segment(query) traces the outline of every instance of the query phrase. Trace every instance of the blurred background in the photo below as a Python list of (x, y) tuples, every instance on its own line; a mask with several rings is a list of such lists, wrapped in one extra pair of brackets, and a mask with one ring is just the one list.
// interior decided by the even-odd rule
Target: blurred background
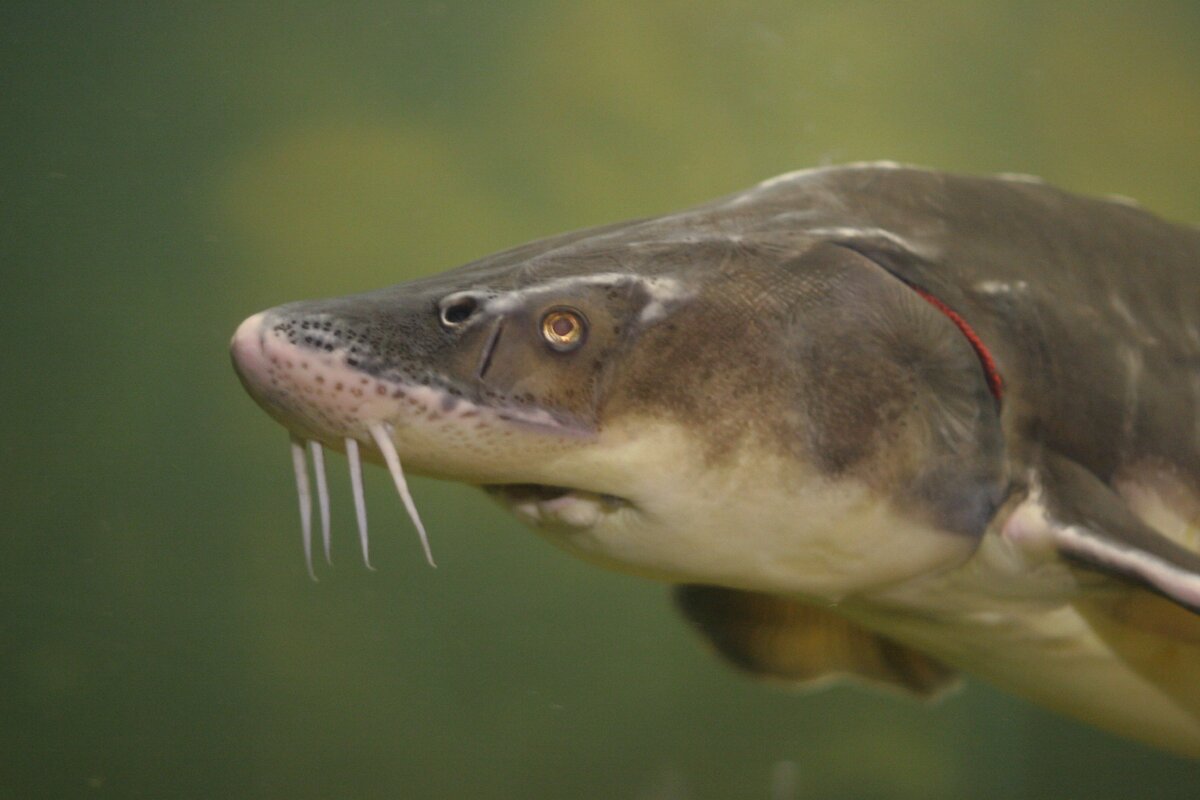
[(1194, 798), (1200, 767), (1043, 712), (977, 683), (935, 708), (850, 688), (800, 696), (745, 680), (718, 664), (675, 616), (663, 587), (591, 568), (553, 550), (470, 489), (416, 478), (412, 483), (441, 567), (430, 571), (383, 471), (367, 475), (376, 573), (358, 562), (343, 458), (331, 455), (335, 561), (314, 584), (304, 572), (285, 434), (244, 395), (228, 364), (227, 339), (243, 316), (284, 301), (370, 289), (438, 271), (537, 236), (623, 218), (671, 211), (797, 167), (881, 157), (966, 172), (1027, 171), (1079, 192), (1129, 195), (1171, 219), (1200, 222), (1200, 6), (1193, 2), (557, 2), (9, 3), (0, 7), (0, 328), (3, 338), (0, 593), (0, 797), (195, 798)]

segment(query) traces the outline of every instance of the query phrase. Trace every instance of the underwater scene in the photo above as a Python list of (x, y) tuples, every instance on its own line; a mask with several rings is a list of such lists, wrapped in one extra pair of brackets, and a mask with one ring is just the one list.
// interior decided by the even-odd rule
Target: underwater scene
[[(0, 381), (4, 515), (0, 798), (635, 798), (639, 800), (1026, 798), (1195, 798), (1200, 763), (1054, 713), (972, 677), (935, 702), (841, 682), (810, 692), (752, 678), (721, 660), (679, 610), (667, 583), (600, 568), (562, 551), (508, 513), (525, 495), (500, 497), (407, 470), (406, 487), (437, 566), (433, 569), (388, 469), (365, 464), (360, 487), (370, 528), (370, 568), (364, 563), (351, 464), (342, 452), (323, 453), (330, 523), (328, 563), (316, 503), (309, 518), (313, 578), (307, 570), (288, 433), (256, 404), (230, 363), (230, 336), (253, 313), (293, 301), (354, 294), (426, 277), (538, 238), (688, 208), (793, 170), (882, 159), (972, 175), (1024, 173), (1082, 195), (1128, 197), (1169, 221), (1200, 222), (1200, 7), (1190, 2), (632, 2), (299, 2), (281, 3), (6, 3), (1, 10), (0, 245), (6, 376)], [(546, 339), (565, 352), (579, 343), (576, 317), (559, 311), (544, 320)], [(441, 309), (449, 326), (475, 311), (473, 302)]]

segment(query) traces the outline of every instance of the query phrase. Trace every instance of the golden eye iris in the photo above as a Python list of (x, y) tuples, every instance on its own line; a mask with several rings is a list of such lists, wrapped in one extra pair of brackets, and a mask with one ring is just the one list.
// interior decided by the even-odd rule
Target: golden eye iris
[(561, 351), (568, 351), (574, 349), (583, 343), (586, 330), (584, 318), (580, 313), (569, 309), (555, 309), (550, 311), (543, 317), (541, 325), (542, 336), (552, 348)]

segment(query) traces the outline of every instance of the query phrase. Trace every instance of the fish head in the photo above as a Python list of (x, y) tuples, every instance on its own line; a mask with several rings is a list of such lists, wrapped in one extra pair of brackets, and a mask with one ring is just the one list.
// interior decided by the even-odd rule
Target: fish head
[(615, 568), (678, 582), (688, 580), (833, 598), (963, 559), (998, 501), (1003, 468), (996, 410), (974, 353), (951, 323), (902, 283), (860, 254), (785, 227), (755, 229), (744, 212), (720, 207), (567, 235), (520, 247), (441, 275), (355, 296), (282, 305), (246, 319), (232, 339), (233, 362), (248, 392), (295, 437), (342, 450), (349, 441), (368, 458), (387, 460), (389, 447), (408, 470), (482, 487), (523, 520), (578, 555)]

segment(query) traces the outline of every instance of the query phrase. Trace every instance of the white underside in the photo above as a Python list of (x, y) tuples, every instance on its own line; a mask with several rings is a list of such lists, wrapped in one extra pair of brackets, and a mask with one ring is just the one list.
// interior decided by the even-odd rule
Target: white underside
[[(643, 421), (605, 432), (594, 445), (573, 454), (557, 468), (564, 474), (588, 475), (635, 505), (608, 508), (587, 495), (566, 496), (514, 511), (569, 551), (604, 565), (673, 582), (702, 582), (800, 597), (834, 609), (869, 628), (914, 647), (1011, 692), (1114, 731), (1190, 755), (1200, 756), (1200, 692), (1186, 688), (1200, 685), (1200, 646), (1139, 630), (1136, 618), (1099, 633), (1076, 604), (1082, 594), (1121, 585), (1065, 565), (1047, 543), (1017, 542), (992, 529), (980, 544), (907, 519), (859, 485), (827, 483), (789, 463), (764, 461), (761, 450), (743, 459), (733, 457), (719, 469), (707, 464), (682, 430)], [(1135, 510), (1172, 524), (1175, 537), (1195, 541), (1196, 528), (1168, 515), (1159, 495), (1144, 490)], [(629, 486), (628, 465), (643, 464), (639, 479)], [(1130, 651), (1154, 655), (1131, 664)]]
[[(748, 448), (744, 457), (732, 453), (711, 465), (682, 428), (649, 420), (632, 420), (605, 428), (595, 442), (561, 455), (549, 468), (562, 486), (584, 485), (629, 501), (631, 506), (597, 508), (583, 495), (512, 509), (563, 547), (585, 558), (670, 581), (704, 582), (808, 597), (830, 604), (963, 562), (970, 554), (974, 542), (902, 518), (863, 486), (845, 482), (829, 482), (789, 461), (773, 461)], [(641, 466), (632, 476), (630, 465)]]
[[(1055, 547), (1066, 545), (1063, 536), (1095, 540), (1072, 528), (1047, 529), (1045, 512), (1036, 501), (1023, 503), (989, 530), (975, 556), (960, 568), (911, 582), (851, 607), (846, 613), (864, 624), (914, 646), (991, 683), (1043, 705), (1103, 727), (1195, 758), (1200, 754), (1200, 628), (1186, 612), (1177, 613), (1164, 601), (1090, 571), (1073, 569), (1056, 556)], [(1160, 495), (1141, 486), (1131, 507), (1145, 518), (1170, 527), (1180, 540), (1194, 541), (1197, 530), (1170, 512)], [(1154, 619), (1164, 607), (1175, 622)], [(1014, 531), (1039, 532), (1023, 540)], [(1167, 568), (1154, 562), (1146, 567), (1154, 571)]]
[[(365, 456), (380, 458), (375, 427), (385, 423), (400, 460), (420, 471), (476, 483), (525, 483), (588, 488), (556, 496), (509, 500), (511, 510), (570, 552), (604, 565), (673, 582), (699, 582), (800, 597), (834, 609), (872, 629), (913, 646), (1010, 691), (1094, 723), (1193, 756), (1200, 751), (1200, 653), (1200, 644), (1138, 630), (1138, 620), (1118, 621), (1101, 635), (1074, 603), (1080, 594), (1079, 576), (1054, 556), (1052, 542), (1019, 542), (990, 531), (979, 548), (972, 539), (941, 532), (903, 516), (860, 484), (829, 481), (753, 442), (714, 461), (682, 427), (648, 419), (626, 419), (587, 437), (555, 432), (550, 420), (529, 419), (463, 402), (446, 409), (437, 390), (368, 381), (334, 358), (297, 362), (300, 352), (270, 335), (259, 337), (252, 317), (239, 331), (234, 348), (253, 392), (301, 438), (366, 447)], [(1137, 513), (1178, 541), (1193, 547), (1199, 534), (1197, 514), (1175, 515), (1159, 487), (1128, 481), (1121, 489)], [(1037, 509), (1026, 508), (1027, 522), (1037, 524)]]

